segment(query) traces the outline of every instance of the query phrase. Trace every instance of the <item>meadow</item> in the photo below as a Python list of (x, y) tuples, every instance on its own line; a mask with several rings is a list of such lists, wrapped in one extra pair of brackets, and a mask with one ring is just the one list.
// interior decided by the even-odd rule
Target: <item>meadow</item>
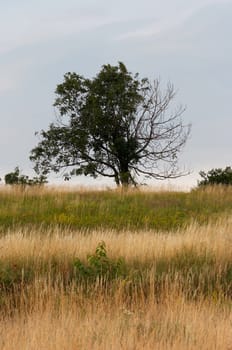
[(110, 190), (102, 191), (49, 188), (13, 188), (1, 187), (0, 196), (0, 349), (55, 349), (59, 350), (94, 349), (232, 349), (232, 188), (219, 186), (188, 192), (160, 191), (144, 190), (123, 192)]

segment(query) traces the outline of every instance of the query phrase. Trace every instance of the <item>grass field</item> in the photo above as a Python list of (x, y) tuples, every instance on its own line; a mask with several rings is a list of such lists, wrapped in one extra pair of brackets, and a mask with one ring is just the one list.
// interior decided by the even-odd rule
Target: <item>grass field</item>
[(217, 187), (188, 193), (140, 191), (129, 192), (44, 189), (1, 189), (0, 194), (0, 349), (55, 349), (59, 350), (90, 349), (232, 349), (232, 188)]

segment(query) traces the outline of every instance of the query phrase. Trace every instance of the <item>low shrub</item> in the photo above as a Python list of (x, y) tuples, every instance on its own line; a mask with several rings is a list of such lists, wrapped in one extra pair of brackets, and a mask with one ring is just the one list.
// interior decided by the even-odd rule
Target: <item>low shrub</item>
[(87, 256), (87, 263), (82, 262), (79, 258), (76, 258), (74, 262), (74, 269), (75, 277), (79, 280), (96, 281), (97, 278), (101, 278), (105, 280), (111, 280), (126, 276), (127, 272), (126, 266), (124, 260), (120, 258), (116, 260), (110, 259), (107, 254), (105, 242), (103, 241), (98, 244), (94, 254)]

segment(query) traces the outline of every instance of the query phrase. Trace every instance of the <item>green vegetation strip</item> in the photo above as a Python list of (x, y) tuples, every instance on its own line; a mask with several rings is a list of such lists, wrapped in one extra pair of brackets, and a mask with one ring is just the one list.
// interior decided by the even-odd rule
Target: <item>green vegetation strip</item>
[(37, 193), (32, 191), (5, 191), (0, 192), (0, 230), (3, 232), (8, 228), (15, 226), (45, 226), (58, 225), (62, 227), (68, 227), (76, 229), (88, 230), (95, 229), (110, 229), (119, 230), (126, 229), (135, 230), (140, 229), (173, 230), (182, 227), (194, 220), (201, 224), (205, 224), (210, 220), (217, 219), (222, 213), (231, 213), (232, 209), (232, 189), (228, 188), (221, 188), (220, 191), (208, 190), (199, 190), (188, 193), (178, 192), (137, 192), (121, 193), (112, 191), (72, 192), (41, 191)]

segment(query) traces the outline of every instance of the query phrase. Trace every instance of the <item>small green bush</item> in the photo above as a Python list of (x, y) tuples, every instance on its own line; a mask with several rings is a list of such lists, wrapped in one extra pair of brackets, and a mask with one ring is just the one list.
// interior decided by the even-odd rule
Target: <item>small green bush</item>
[(201, 171), (200, 171), (199, 175), (203, 178), (202, 180), (198, 182), (198, 186), (213, 185), (219, 185), (217, 184), (225, 185), (232, 185), (232, 168), (229, 166), (228, 166), (224, 169), (218, 168), (212, 169), (206, 173), (207, 172)]
[(120, 258), (116, 260), (110, 259), (107, 255), (106, 246), (104, 240), (98, 244), (94, 254), (87, 256), (87, 263), (82, 262), (77, 257), (74, 262), (74, 266), (75, 274), (76, 278), (82, 280), (94, 281), (98, 278), (102, 278), (106, 280), (110, 280), (122, 277), (125, 277), (126, 273), (126, 266), (124, 260)]

